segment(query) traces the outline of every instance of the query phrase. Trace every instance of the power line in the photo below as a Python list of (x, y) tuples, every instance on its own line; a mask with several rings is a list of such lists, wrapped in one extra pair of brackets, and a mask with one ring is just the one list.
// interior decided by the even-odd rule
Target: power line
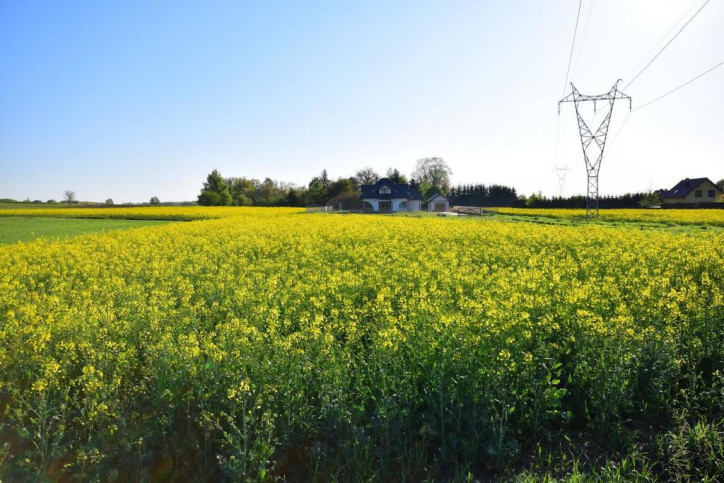
[(613, 136), (609, 144), (609, 149), (613, 147), (622, 131), (632, 112), (637, 111), (653, 103), (666, 97), (700, 78), (718, 68), (724, 65), (724, 60), (711, 68), (686, 82), (654, 99), (630, 111), (619, 128)]
[(629, 111), (621, 124), (609, 143), (609, 151), (614, 146), (627, 121), (628, 121), (630, 115), (631, 115), (632, 111)]
[(560, 116), (557, 116), (556, 140), (555, 151), (555, 155), (554, 160), (556, 164), (557, 164), (559, 156), (559, 152), (560, 130)]
[(686, 82), (660, 96), (630, 111), (619, 128), (613, 136), (609, 144), (609, 149), (613, 147), (622, 131), (632, 112), (637, 111), (675, 92), (700, 78), (716, 69), (724, 64), (724, 60), (716, 65)]
[[(568, 80), (570, 71), (571, 63), (573, 56), (574, 49), (581, 9), (583, 0), (579, 0), (579, 4), (576, 21), (574, 29), (573, 39), (569, 56), (568, 67), (567, 66), (566, 78), (564, 84), (564, 95), (567, 88)], [(556, 135), (555, 158), (555, 163), (557, 164), (559, 156), (560, 130), (560, 116), (558, 116)]]
[(557, 166), (559, 161), (561, 157), (560, 152), (561, 152), (560, 147), (562, 145), (566, 146), (567, 137), (567, 133), (566, 129), (567, 125), (567, 119), (568, 118), (564, 117), (562, 122), (559, 114), (557, 117), (556, 138), (554, 166)]
[(704, 72), (686, 82), (658, 97), (632, 110), (637, 111), (675, 92), (691, 83), (709, 73), (719, 67), (724, 65), (724, 60), (718, 64)]
[(569, 56), (569, 59), (564, 86), (563, 94), (564, 96), (567, 89), (568, 81), (573, 54), (575, 45), (575, 41), (578, 28), (579, 21), (582, 4), (582, 0), (579, 0), (579, 4), (575, 26), (574, 31), (573, 39)]
[(706, 0), (705, 2), (696, 12), (681, 28), (664, 46), (644, 67), (624, 88), (625, 89), (629, 87), (659, 56), (678, 36), (701, 11), (711, 0)]
[(588, 12), (584, 26), (583, 32), (579, 44), (579, 48), (576, 55), (576, 59), (573, 68), (573, 73), (575, 76), (576, 69), (579, 62), (582, 49), (584, 41), (586, 37), (587, 30), (588, 28), (591, 15), (594, 6), (595, 0), (591, 0), (590, 6)]
[(674, 31), (677, 27), (695, 8), (698, 3), (700, 3), (700, 0), (694, 0), (691, 6), (672, 26), (665, 34), (650, 50), (634, 67), (628, 74), (627, 77), (632, 76), (637, 70), (659, 47)]

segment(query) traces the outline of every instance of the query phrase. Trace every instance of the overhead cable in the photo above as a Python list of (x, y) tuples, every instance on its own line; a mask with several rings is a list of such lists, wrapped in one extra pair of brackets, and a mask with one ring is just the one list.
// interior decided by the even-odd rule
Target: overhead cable
[(568, 65), (566, 73), (566, 78), (564, 83), (563, 96), (567, 88), (573, 54), (580, 16), (581, 9), (582, 5), (582, 0), (579, 0), (579, 4), (575, 26), (574, 31), (573, 39), (570, 52), (569, 57)]
[(591, 14), (593, 10), (595, 0), (591, 0), (590, 6), (588, 12), (584, 25), (583, 32), (581, 38), (579, 42), (579, 48), (576, 54), (576, 59), (573, 65), (573, 69), (572, 73), (575, 75), (576, 70), (580, 57), (584, 41), (586, 37), (587, 30), (589, 25)]
[(633, 111), (629, 111), (621, 124), (609, 143), (609, 151), (615, 145), (618, 138), (630, 116), (632, 112)]
[(666, 33), (650, 50), (634, 67), (628, 74), (627, 78), (632, 76), (638, 69), (659, 47), (674, 31), (684, 19), (688, 17), (690, 13), (694, 10), (701, 0), (694, 0), (691, 6), (672, 26)]
[(675, 92), (691, 83), (709, 73), (719, 67), (724, 65), (724, 60), (716, 65), (686, 82), (656, 98), (632, 110), (637, 111)]
[(711, 0), (706, 0), (705, 2), (696, 12), (679, 30), (662, 48), (644, 67), (628, 84), (624, 87), (624, 90), (628, 88), (659, 56), (678, 36), (689, 24), (702, 10)]

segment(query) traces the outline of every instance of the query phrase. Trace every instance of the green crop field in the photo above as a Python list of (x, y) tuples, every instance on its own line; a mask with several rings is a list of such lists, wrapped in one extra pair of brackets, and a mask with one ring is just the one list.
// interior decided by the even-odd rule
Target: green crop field
[(20, 241), (25, 242), (39, 238), (50, 239), (75, 236), (86, 233), (141, 227), (166, 223), (165, 221), (145, 220), (86, 219), (68, 218), (22, 217), (0, 217), (0, 244), (7, 244)]
[(47, 203), (39, 203), (17, 202), (0, 202), (0, 209), (36, 209), (59, 208), (69, 208), (69, 204), (57, 202)]

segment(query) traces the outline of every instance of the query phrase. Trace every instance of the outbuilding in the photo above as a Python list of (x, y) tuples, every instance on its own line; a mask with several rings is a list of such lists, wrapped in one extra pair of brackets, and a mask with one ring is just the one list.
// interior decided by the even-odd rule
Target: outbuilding
[(446, 212), (450, 210), (450, 207), (448, 198), (442, 194), (438, 192), (433, 194), (426, 199), (428, 211), (439, 212)]

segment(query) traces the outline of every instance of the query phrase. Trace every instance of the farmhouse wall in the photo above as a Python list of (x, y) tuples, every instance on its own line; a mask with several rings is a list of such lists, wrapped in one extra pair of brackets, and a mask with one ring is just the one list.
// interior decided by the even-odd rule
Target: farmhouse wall
[[(708, 202), (716, 202), (719, 192), (716, 185), (706, 180), (684, 197), (682, 198), (674, 198), (664, 199), (664, 203), (673, 204), (684, 204)], [(702, 197), (696, 197), (696, 192), (701, 190)], [(709, 191), (714, 190), (714, 197), (709, 197)]]

